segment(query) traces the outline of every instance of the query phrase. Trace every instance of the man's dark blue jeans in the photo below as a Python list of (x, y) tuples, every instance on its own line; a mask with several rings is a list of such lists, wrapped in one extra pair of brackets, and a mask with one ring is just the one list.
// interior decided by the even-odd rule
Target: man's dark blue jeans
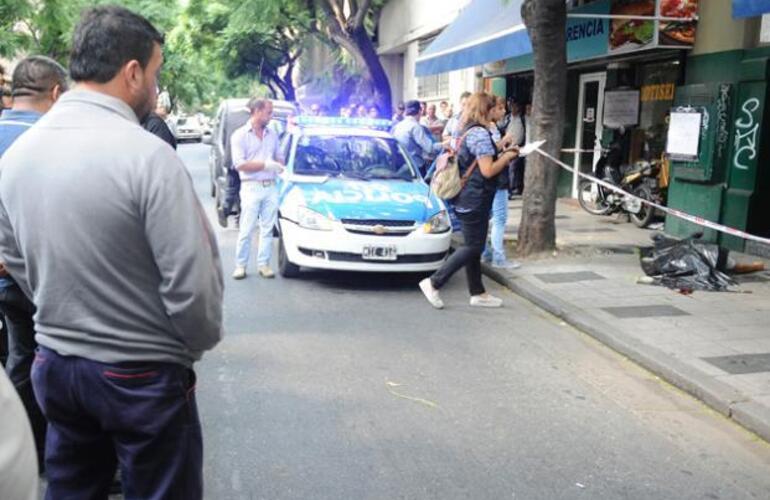
[(45, 459), (48, 481), (46, 500), (73, 499), (106, 499), (115, 473), (116, 466), (120, 466), (125, 500), (142, 499), (162, 499), (197, 500), (202, 498), (202, 437), (195, 396), (195, 376), (192, 370), (178, 364), (151, 362), (104, 364), (78, 357), (62, 356), (40, 345), (33, 365), (32, 378), (38, 402), (49, 422)]

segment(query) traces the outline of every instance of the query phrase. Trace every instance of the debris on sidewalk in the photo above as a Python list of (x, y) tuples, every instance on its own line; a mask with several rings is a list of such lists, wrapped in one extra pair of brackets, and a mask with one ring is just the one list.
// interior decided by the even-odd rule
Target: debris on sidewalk
[(640, 249), (641, 265), (647, 277), (639, 278), (636, 283), (658, 285), (677, 290), (684, 294), (691, 294), (694, 290), (709, 291), (734, 291), (738, 284), (727, 273), (745, 273), (765, 270), (762, 262), (746, 263), (736, 263), (729, 255), (729, 250), (714, 244), (701, 241), (702, 233), (697, 233), (680, 241), (658, 233), (652, 237), (655, 246)]

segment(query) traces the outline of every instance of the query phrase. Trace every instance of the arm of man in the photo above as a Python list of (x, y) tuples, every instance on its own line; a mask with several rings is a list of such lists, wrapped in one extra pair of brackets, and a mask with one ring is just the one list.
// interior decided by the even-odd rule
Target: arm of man
[(414, 140), (426, 155), (442, 153), (443, 149), (443, 144), (440, 142), (435, 142), (431, 136), (422, 125), (412, 128), (412, 135)]
[(239, 171), (246, 172), (258, 172), (264, 170), (265, 166), (265, 162), (261, 160), (248, 160), (246, 154), (246, 130), (241, 128), (236, 130), (231, 137), (231, 155), (234, 168)]
[(27, 270), (26, 265), (19, 248), (17, 242), (11, 223), (2, 201), (0, 201), (0, 260), (2, 260), (2, 266), (5, 271), (4, 277), (10, 275), (19, 286), (27, 297), (31, 299), (32, 295), (31, 286), (27, 278)]
[(139, 188), (139, 205), (147, 239), (162, 278), (159, 292), (171, 322), (179, 338), (195, 353), (213, 348), (223, 336), (222, 319), (223, 277), (221, 263), (215, 237), (193, 188), (192, 179), (179, 158), (168, 148), (158, 149), (151, 157), (151, 168), (146, 169)]

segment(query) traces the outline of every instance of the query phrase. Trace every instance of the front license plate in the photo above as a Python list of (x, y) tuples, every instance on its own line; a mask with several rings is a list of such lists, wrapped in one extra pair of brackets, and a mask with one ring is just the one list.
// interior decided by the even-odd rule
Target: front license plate
[(362, 257), (365, 260), (393, 261), (397, 260), (397, 250), (396, 246), (392, 245), (390, 246), (363, 246)]

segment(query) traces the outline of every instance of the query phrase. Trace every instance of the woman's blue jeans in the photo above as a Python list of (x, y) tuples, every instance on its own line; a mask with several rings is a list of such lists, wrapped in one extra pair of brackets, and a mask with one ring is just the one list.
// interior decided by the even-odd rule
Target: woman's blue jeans
[(490, 261), (494, 264), (504, 264), (506, 261), (506, 254), (504, 244), (504, 236), (508, 215), (508, 192), (504, 189), (498, 189), (495, 194), (490, 214), (490, 235), (491, 245), (486, 245), (484, 251), (482, 258), (486, 261)]

